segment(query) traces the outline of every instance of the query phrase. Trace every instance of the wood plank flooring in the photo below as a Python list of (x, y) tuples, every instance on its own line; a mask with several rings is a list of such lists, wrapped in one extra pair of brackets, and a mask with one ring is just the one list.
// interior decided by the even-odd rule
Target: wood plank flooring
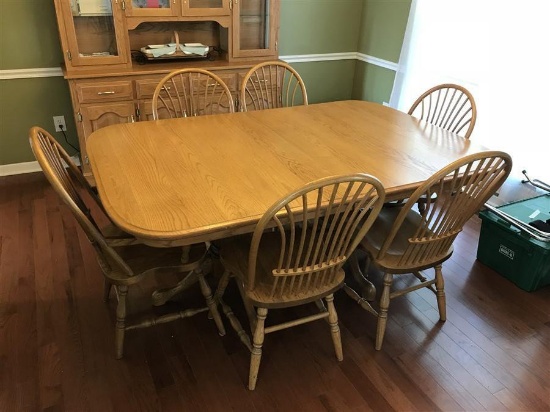
[[(70, 214), (40, 173), (0, 178), (0, 411), (425, 411), (550, 411), (550, 286), (528, 294), (475, 260), (481, 220), (474, 216), (455, 244), (455, 254), (444, 266), (447, 297), (447, 322), (439, 324), (435, 296), (425, 289), (392, 301), (383, 351), (374, 351), (375, 319), (339, 291), (336, 295), (344, 350), (344, 362), (336, 361), (327, 324), (321, 321), (267, 335), (257, 388), (254, 392), (246, 390), (249, 354), (229, 327), (227, 336), (218, 336), (214, 323), (204, 314), (157, 327), (127, 332), (124, 359), (114, 359), (114, 305), (102, 301), (102, 276), (91, 247)], [(245, 317), (235, 287), (231, 284), (226, 298), (244, 323)], [(278, 321), (307, 310), (302, 308), (273, 315)], [(197, 288), (185, 293), (187, 300), (201, 299)], [(214, 275), (220, 270), (214, 261)], [(216, 276), (209, 277), (213, 286)]]

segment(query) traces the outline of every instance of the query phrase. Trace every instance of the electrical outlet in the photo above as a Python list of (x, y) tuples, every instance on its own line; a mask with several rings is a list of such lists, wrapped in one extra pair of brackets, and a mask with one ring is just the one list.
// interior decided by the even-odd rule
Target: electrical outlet
[(54, 116), (53, 118), (55, 129), (56, 132), (65, 131), (66, 131), (66, 125), (64, 116)]

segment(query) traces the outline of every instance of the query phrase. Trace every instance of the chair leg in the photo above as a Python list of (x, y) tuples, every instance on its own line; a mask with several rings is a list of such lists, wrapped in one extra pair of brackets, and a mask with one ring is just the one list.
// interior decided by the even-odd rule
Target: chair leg
[(374, 285), (367, 278), (370, 262), (370, 258), (367, 258), (363, 268), (360, 267), (357, 257), (357, 250), (351, 256), (349, 260), (352, 276), (353, 278), (359, 285), (362, 298), (370, 302), (374, 301), (376, 296), (376, 289)]
[(231, 273), (227, 270), (225, 270), (218, 283), (218, 285), (214, 294), (214, 298), (217, 302), (217, 300), (222, 298), (229, 283), (230, 277), (231, 277)]
[(334, 304), (334, 298), (332, 293), (325, 298), (326, 300), (329, 314), (328, 319), (330, 327), (335, 351), (338, 361), (343, 361), (343, 352), (341, 338), (340, 330), (338, 324), (338, 318), (336, 310)]
[(237, 280), (237, 284), (247, 315), (249, 322), (250, 331), (255, 331), (257, 319), (256, 315), (256, 311), (254, 307), (247, 297), (244, 290), (244, 286), (241, 281)]
[(242, 326), (240, 322), (233, 312), (232, 308), (225, 303), (223, 299), (223, 296), (232, 274), (226, 269), (220, 280), (214, 296), (214, 300), (219, 304), (224, 314), (229, 321), (230, 325), (237, 334), (242, 343), (251, 351), (252, 347), (249, 336)]
[(251, 353), (251, 358), (249, 374), (249, 389), (254, 390), (256, 385), (259, 368), (262, 354), (262, 347), (264, 339), (265, 333), (264, 326), (265, 320), (267, 316), (268, 310), (265, 308), (258, 308), (257, 313), (257, 317), (256, 326), (254, 332), (253, 341), (253, 345)]
[(390, 302), (390, 292), (393, 279), (393, 275), (390, 273), (385, 273), (383, 278), (384, 282), (384, 287), (382, 293), (380, 304), (380, 308), (378, 316), (377, 328), (375, 348), (376, 350), (380, 350), (382, 346), (384, 336), (387, 323), (387, 315)]
[(125, 329), (126, 307), (126, 299), (128, 290), (128, 286), (117, 286), (118, 302), (116, 312), (115, 344), (116, 359), (121, 359), (123, 356)]
[(226, 333), (224, 325), (217, 307), (217, 301), (213, 299), (212, 293), (211, 289), (208, 284), (204, 277), (204, 274), (198, 268), (197, 273), (201, 291), (205, 299), (210, 312), (218, 329), (220, 336), (224, 336)]
[(442, 266), (438, 264), (435, 268), (435, 275), (436, 283), (435, 281), (438, 307), (439, 312), (441, 321), (446, 321), (446, 298), (444, 288), (444, 281), (442, 271)]
[(327, 310), (322, 299), (318, 299), (320, 300), (316, 300), (315, 303), (317, 307), (320, 312), (326, 312)]
[(104, 282), (103, 300), (106, 302), (108, 302), (112, 286), (112, 282), (111, 284), (105, 277)]

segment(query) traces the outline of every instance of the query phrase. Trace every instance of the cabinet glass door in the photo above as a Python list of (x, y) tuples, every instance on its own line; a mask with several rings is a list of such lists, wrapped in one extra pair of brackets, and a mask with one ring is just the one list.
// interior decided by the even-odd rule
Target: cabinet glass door
[(71, 16), (68, 20), (67, 35), (68, 50), (65, 50), (67, 62), (72, 66), (96, 65), (125, 63), (127, 59), (126, 49), (120, 39), (124, 38), (120, 17), (113, 13), (111, 0), (72, 0), (63, 3), (70, 8), (66, 11), (66, 15)]
[(122, 0), (126, 2), (126, 16), (176, 16), (178, 10), (176, 0)]
[(230, 10), (229, 6), (230, 0), (182, 0), (182, 14), (185, 16), (217, 16), (228, 15), (230, 14)]
[(278, 17), (276, 11), (275, 4), (276, 0), (239, 0), (236, 4), (236, 10), (234, 14), (234, 27), (235, 31), (234, 42), (234, 53), (235, 57), (260, 56), (277, 55), (277, 44), (276, 33)]

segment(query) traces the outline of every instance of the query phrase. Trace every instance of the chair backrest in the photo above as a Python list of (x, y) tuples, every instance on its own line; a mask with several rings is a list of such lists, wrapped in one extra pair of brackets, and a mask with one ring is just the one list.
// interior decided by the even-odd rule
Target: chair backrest
[(201, 69), (182, 69), (171, 72), (162, 79), (157, 86), (153, 96), (152, 107), (153, 119), (185, 117), (229, 113), (233, 113), (235, 109), (233, 98), (228, 87), (219, 76), (209, 71)]
[(422, 216), (418, 216), (418, 224), (408, 228), (407, 235), (413, 230), (414, 235), (408, 235), (404, 252), (397, 264), (401, 267), (415, 267), (439, 262), (448, 255), (449, 250), (456, 237), (461, 231), (464, 225), (502, 185), (511, 171), (512, 161), (509, 155), (503, 152), (489, 151), (469, 155), (452, 163), (435, 173), (414, 192), (401, 209), (392, 227), (379, 252), (378, 259), (382, 259), (392, 248), (394, 241), (411, 209), (421, 197), (426, 198), (426, 208)]
[(80, 193), (82, 189), (87, 190), (100, 207), (100, 203), (78, 168), (58, 142), (44, 129), (37, 127), (32, 127), (29, 133), (29, 137), (31, 148), (43, 172), (55, 191), (69, 207), (70, 210), (82, 228), (97, 252), (99, 262), (106, 276), (112, 273), (116, 273), (118, 278), (134, 276), (132, 271), (116, 252), (107, 243), (100, 229)]
[(414, 102), (409, 111), (408, 114), (447, 130), (462, 136), (468, 139), (472, 132), (476, 122), (477, 112), (475, 101), (471, 93), (464, 87), (454, 84), (441, 84), (430, 89), (425, 92)]
[[(294, 296), (306, 297), (313, 295), (322, 287), (333, 282), (339, 271), (371, 226), (381, 209), (385, 196), (385, 192), (379, 180), (366, 174), (350, 175), (326, 178), (315, 181), (281, 199), (268, 209), (255, 228), (249, 255), (249, 266), (247, 290), (252, 291), (256, 287), (257, 259), (263, 236), (276, 237), (278, 246), (278, 257), (275, 267), (261, 269), (270, 271), (274, 279), (271, 297), (285, 299)], [(273, 226), (275, 234), (265, 230)]]
[(270, 61), (258, 64), (250, 69), (243, 79), (241, 86), (240, 97), (240, 105), (241, 111), (259, 110), (308, 104), (307, 94), (304, 82), (298, 73), (291, 66), (286, 63), (277, 61)]

